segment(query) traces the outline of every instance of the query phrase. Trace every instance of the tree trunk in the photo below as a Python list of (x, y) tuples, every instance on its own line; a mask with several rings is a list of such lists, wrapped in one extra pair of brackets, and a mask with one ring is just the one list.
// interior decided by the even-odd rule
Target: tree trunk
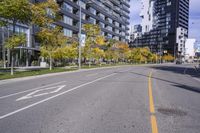
[(14, 65), (14, 62), (13, 51), (11, 51), (11, 75), (14, 75), (14, 67), (13, 69)]
[[(13, 51), (14, 47), (11, 51), (10, 49), (11, 55), (11, 75), (14, 75), (14, 67), (13, 69), (14, 65), (14, 56), (13, 58), (14, 54), (14, 49)], [(13, 34), (15, 34), (15, 30), (16, 24), (15, 20), (13, 20)]]
[(91, 66), (91, 47), (90, 45), (89, 54), (89, 69)]
[(89, 69), (91, 66), (91, 60), (89, 58)]
[(49, 69), (52, 70), (52, 58), (50, 54), (50, 65)]

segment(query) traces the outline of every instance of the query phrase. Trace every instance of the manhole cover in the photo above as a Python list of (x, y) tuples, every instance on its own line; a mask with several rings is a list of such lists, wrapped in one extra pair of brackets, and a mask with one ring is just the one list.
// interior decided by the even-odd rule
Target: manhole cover
[(159, 112), (165, 115), (172, 116), (184, 116), (188, 114), (184, 111), (179, 109), (167, 108), (159, 108), (158, 111)]

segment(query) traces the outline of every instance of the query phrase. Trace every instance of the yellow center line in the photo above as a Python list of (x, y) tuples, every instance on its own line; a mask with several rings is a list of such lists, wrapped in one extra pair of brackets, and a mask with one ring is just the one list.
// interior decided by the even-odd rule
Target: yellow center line
[(156, 118), (155, 113), (154, 102), (153, 98), (152, 85), (152, 80), (151, 82), (152, 77), (152, 73), (151, 71), (149, 75), (148, 86), (149, 98), (149, 102), (151, 117), (151, 123), (152, 133), (158, 133), (157, 121)]
[(155, 115), (151, 115), (151, 121), (152, 133), (158, 133), (158, 129), (157, 125), (156, 116)]
[(154, 104), (153, 98), (152, 85), (151, 80), (152, 76), (152, 72), (150, 72), (149, 77), (149, 88), (148, 86), (149, 90), (149, 99), (150, 109), (150, 113), (155, 113)]

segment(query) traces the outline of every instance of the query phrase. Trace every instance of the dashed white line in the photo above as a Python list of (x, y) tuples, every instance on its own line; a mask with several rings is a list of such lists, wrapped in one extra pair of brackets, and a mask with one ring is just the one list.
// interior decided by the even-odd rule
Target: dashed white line
[(85, 76), (87, 77), (94, 76), (98, 74), (99, 73), (93, 73), (95, 74), (89, 74)]
[(65, 94), (72, 91), (77, 90), (77, 89), (85, 86), (96, 82), (109, 77), (117, 74), (115, 73), (108, 75), (97, 79), (83, 84), (68, 90), (63, 92), (50, 97), (35, 103), (29, 105), (14, 111), (4, 115), (0, 116), (0, 120), (13, 115), (20, 112), (35, 106), (48, 101), (55, 98)]
[(200, 79), (198, 78), (192, 78), (195, 79), (195, 80), (200, 82)]

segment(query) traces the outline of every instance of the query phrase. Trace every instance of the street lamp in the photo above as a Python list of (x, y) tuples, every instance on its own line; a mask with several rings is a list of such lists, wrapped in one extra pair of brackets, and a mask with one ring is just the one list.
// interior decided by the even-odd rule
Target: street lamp
[(81, 43), (82, 39), (81, 41), (82, 26), (82, 12), (81, 8), (82, 10), (81, 6), (80, 2), (81, 4), (80, 0), (79, 1), (79, 53), (78, 64), (78, 68), (81, 69)]
[[(78, 4), (79, 2), (79, 51), (78, 64), (78, 69), (81, 69), (81, 48), (82, 38), (81, 39), (82, 32), (82, 13), (81, 0), (79, 0)], [(87, 0), (85, 4), (89, 4), (93, 3), (89, 0), (88, 2)]]

